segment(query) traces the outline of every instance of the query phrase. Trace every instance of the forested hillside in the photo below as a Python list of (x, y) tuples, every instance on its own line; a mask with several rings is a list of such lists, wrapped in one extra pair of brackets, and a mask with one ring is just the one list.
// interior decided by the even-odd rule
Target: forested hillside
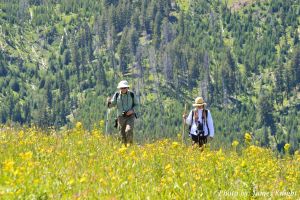
[[(136, 136), (138, 140), (147, 140), (163, 137), (175, 137), (182, 129), (182, 114), (185, 102), (190, 107), (196, 96), (202, 95), (208, 103), (214, 119), (216, 134), (214, 145), (230, 145), (234, 139), (242, 140), (245, 132), (250, 132), (259, 144), (282, 151), (285, 143), (291, 144), (291, 151), (299, 149), (300, 137), (300, 26), (300, 6), (298, 0), (249, 1), (243, 6), (232, 6), (233, 1), (205, 0), (68, 0), (0, 0), (0, 123), (5, 124), (37, 125), (44, 128), (53, 127), (58, 129), (70, 127), (77, 121), (82, 121), (87, 129), (99, 125), (99, 121), (106, 118), (105, 98), (113, 94), (119, 81), (125, 79), (129, 81), (132, 90), (138, 95), (141, 105), (136, 127)], [(112, 123), (115, 113), (112, 109), (109, 117)], [(114, 131), (111, 124), (110, 133)]]

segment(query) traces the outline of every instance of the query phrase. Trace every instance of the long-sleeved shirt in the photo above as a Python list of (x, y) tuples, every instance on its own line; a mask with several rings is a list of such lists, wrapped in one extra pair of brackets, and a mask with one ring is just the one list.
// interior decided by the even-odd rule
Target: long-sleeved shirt
[[(203, 124), (204, 135), (207, 136), (208, 134), (208, 133), (207, 126), (209, 130), (209, 135), (210, 137), (214, 137), (214, 131), (213, 120), (211, 114), (209, 110), (208, 109), (206, 123)], [(190, 134), (197, 135), (196, 131), (197, 129), (197, 124), (199, 124), (195, 122), (195, 118), (193, 116), (193, 123), (192, 120), (192, 112), (191, 110), (186, 120), (186, 123), (191, 126)], [(198, 122), (203, 123), (202, 119), (202, 115), (203, 109), (198, 109)], [(195, 110), (194, 112), (196, 112)]]
[[(117, 106), (118, 114), (118, 115), (122, 115), (123, 111), (127, 111), (132, 110), (136, 113), (137, 113), (138, 105), (138, 101), (135, 94), (134, 94), (133, 99), (130, 93), (134, 93), (132, 92), (128, 90), (127, 93), (123, 94), (120, 92), (119, 92), (115, 93), (112, 98), (110, 107)], [(116, 99), (116, 94), (117, 94), (118, 93), (118, 95)]]

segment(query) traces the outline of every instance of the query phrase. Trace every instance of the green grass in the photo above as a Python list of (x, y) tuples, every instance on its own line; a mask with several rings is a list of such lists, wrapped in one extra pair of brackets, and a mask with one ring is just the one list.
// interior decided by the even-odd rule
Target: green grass
[(179, 5), (180, 9), (184, 11), (185, 12), (187, 12), (189, 9), (190, 4), (189, 6), (189, 0), (177, 0), (177, 4)]
[[(230, 6), (234, 3), (240, 1), (238, 0), (227, 0), (228, 7), (229, 6)], [(223, 3), (226, 3), (226, 0), (222, 0)]]
[[(126, 148), (120, 144), (116, 138), (103, 135), (104, 121), (100, 121), (98, 128), (90, 132), (85, 130), (80, 122), (76, 123), (76, 128), (62, 132), (51, 131), (47, 134), (34, 128), (14, 130), (4, 127), (0, 129), (0, 160), (0, 199), (7, 199), (229, 199), (225, 192), (230, 191), (235, 192), (237, 199), (262, 199), (258, 192), (266, 192), (273, 199), (297, 198), (300, 185), (297, 184), (300, 177), (299, 168), (300, 154), (288, 155), (288, 144), (285, 148), (287, 153), (280, 159), (270, 149), (266, 149), (255, 146), (255, 142), (250, 134), (245, 134), (245, 144), (235, 141), (228, 150), (210, 150), (209, 145), (202, 151), (198, 148), (182, 145), (180, 136), (175, 140), (162, 140), (140, 146), (132, 145)], [(277, 192), (290, 191), (290, 195), (284, 194), (274, 194)]]

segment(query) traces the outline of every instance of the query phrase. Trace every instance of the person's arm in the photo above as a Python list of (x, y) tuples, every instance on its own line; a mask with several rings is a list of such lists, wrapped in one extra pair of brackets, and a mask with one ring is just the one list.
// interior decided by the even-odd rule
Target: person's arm
[(207, 124), (208, 122), (209, 134), (210, 134), (209, 137), (213, 138), (214, 136), (214, 129), (213, 120), (210, 112), (208, 109)]
[(185, 120), (185, 122), (186, 124), (191, 125), (192, 123), (192, 112), (191, 110), (188, 116)]
[(107, 102), (107, 104), (109, 108), (114, 107), (117, 103), (116, 94), (118, 93), (116, 93), (112, 96), (114, 97), (108, 97)]

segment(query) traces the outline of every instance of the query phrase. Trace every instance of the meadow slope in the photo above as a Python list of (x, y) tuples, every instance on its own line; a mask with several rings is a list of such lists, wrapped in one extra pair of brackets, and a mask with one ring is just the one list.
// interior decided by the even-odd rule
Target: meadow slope
[(202, 153), (198, 148), (193, 148), (183, 145), (178, 141), (166, 139), (143, 145), (133, 145), (127, 148), (118, 143), (115, 137), (103, 135), (101, 128), (90, 132), (85, 131), (78, 122), (75, 129), (60, 133), (53, 131), (46, 134), (34, 128), (15, 130), (4, 128), (0, 130), (0, 199), (7, 199), (154, 199), (280, 199), (299, 199), (300, 193), (300, 156), (297, 152), (293, 155), (277, 155), (272, 151), (252, 145), (251, 138), (245, 137), (246, 142), (243, 148), (238, 142), (234, 142), (231, 150), (220, 150), (214, 151), (206, 147)]

